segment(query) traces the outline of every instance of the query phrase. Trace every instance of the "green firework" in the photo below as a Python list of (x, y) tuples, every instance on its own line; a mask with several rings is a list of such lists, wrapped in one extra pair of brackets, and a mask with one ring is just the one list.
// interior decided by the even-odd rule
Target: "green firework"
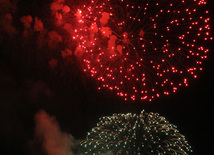
[(110, 154), (126, 154), (130, 155), (141, 154), (165, 154), (163, 155), (170, 154), (188, 154), (192, 152), (191, 147), (186, 140), (184, 135), (180, 134), (175, 125), (169, 123), (165, 118), (161, 116), (157, 113), (147, 113), (143, 110), (140, 115), (128, 113), (129, 114), (113, 114), (113, 116), (106, 116), (100, 119), (100, 121), (97, 125), (97, 127), (92, 128), (91, 132), (88, 132), (87, 139), (81, 142), (81, 145), (83, 149), (85, 154), (100, 154), (105, 153)]

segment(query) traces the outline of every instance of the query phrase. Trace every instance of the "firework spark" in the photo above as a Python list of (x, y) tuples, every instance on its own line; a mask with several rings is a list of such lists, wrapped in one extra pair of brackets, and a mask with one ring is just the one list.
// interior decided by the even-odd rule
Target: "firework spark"
[(209, 13), (206, 9), (206, 0), (179, 0), (175, 2), (159, 0), (148, 1), (148, 0), (143, 1), (139, 0), (134, 1), (126, 0), (108, 0), (96, 1), (92, 0), (89, 4), (85, 5), (77, 11), (76, 16), (77, 23), (74, 32), (73, 39), (79, 40), (79, 46), (84, 52), (82, 58), (83, 69), (96, 79), (99, 85), (98, 89), (106, 88), (127, 100), (146, 100), (151, 101), (155, 98), (164, 95), (168, 95), (177, 91), (180, 86), (188, 86), (190, 80), (196, 78), (199, 72), (203, 70), (202, 65), (203, 61), (207, 58), (207, 54), (209, 50), (206, 46), (206, 42), (213, 39), (209, 34), (210, 29), (209, 22), (210, 22)]
[(87, 139), (81, 142), (81, 146), (85, 149), (85, 154), (99, 153), (103, 153), (111, 151), (114, 154), (168, 154), (187, 154), (192, 152), (191, 147), (188, 143), (183, 135), (179, 133), (176, 126), (168, 122), (165, 118), (161, 116), (157, 113), (147, 113), (143, 111), (138, 115), (129, 113), (127, 114), (115, 114), (112, 116), (100, 118), (100, 122), (87, 135)]

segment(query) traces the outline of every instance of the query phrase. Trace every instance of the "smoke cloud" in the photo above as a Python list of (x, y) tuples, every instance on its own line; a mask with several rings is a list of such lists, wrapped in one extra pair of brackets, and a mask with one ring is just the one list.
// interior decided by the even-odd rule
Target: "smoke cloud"
[(35, 17), (34, 31), (42, 31), (44, 28), (42, 21), (39, 19), (37, 18), (39, 17)]
[(35, 134), (38, 139), (40, 139), (43, 148), (48, 155), (74, 155), (74, 153), (72, 151), (76, 143), (72, 135), (69, 134), (61, 131), (59, 125), (54, 117), (53, 117), (48, 114), (43, 110), (40, 110), (35, 116), (36, 127), (35, 130)]
[(0, 30), (2, 29), (4, 31), (10, 36), (11, 36), (17, 33), (17, 31), (13, 25), (12, 26), (13, 21), (13, 17), (10, 13), (6, 13), (6, 14), (1, 16), (0, 19), (1, 20), (0, 23)]
[(23, 23), (25, 29), (27, 29), (31, 27), (31, 22), (32, 24), (33, 19), (31, 15), (29, 15), (21, 17), (20, 21)]
[(17, 2), (16, 1), (4, 0), (0, 0), (0, 14), (6, 13), (9, 12), (14, 12), (16, 9), (16, 4)]
[(48, 33), (49, 39), (48, 44), (49, 48), (53, 49), (57, 46), (59, 42), (62, 42), (62, 36), (57, 33), (56, 31), (51, 31)]

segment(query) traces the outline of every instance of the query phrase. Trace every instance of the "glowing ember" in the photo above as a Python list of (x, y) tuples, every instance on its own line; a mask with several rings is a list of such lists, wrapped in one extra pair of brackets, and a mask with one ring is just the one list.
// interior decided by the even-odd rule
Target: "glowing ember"
[(179, 0), (174, 2), (155, 0), (151, 1), (147, 0), (143, 1), (139, 0), (132, 1), (128, 0), (110, 0), (94, 1), (92, 0), (89, 5), (84, 5), (82, 9), (77, 11), (76, 15), (78, 22), (73, 38), (81, 42), (79, 46), (84, 52), (82, 60), (84, 71), (89, 72), (91, 76), (97, 79), (99, 85), (98, 89), (106, 88), (114, 92), (126, 100), (146, 100), (150, 101), (154, 98), (169, 94), (177, 91), (178, 87), (184, 86), (188, 86), (189, 79), (197, 77), (198, 72), (202, 70), (202, 61), (207, 58), (208, 48), (204, 46), (206, 42), (213, 39), (209, 34), (210, 28), (209, 23), (210, 19), (208, 13), (205, 0)]
[(179, 154), (186, 155), (191, 153), (192, 151), (191, 147), (188, 143), (184, 135), (180, 134), (175, 125), (169, 123), (165, 118), (161, 116), (157, 113), (149, 113), (142, 111), (139, 115), (130, 113), (126, 114), (115, 114), (112, 116), (107, 116), (100, 118), (100, 122), (89, 132), (86, 139), (81, 142), (81, 145), (86, 154), (108, 154), (108, 152), (112, 154), (129, 154), (133, 155), (140, 154)]

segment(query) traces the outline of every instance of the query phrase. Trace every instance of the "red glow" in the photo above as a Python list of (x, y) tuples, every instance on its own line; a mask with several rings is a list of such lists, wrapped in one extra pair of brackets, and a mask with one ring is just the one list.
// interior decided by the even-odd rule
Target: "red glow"
[(173, 2), (169, 3), (166, 1), (160, 2), (157, 0), (152, 1), (146, 0), (145, 1), (139, 0), (134, 1), (129, 0), (125, 1), (121, 0), (110, 0), (106, 1), (93, 1), (88, 5), (84, 5), (84, 9), (78, 9), (76, 15), (78, 23), (72, 38), (80, 40), (80, 47), (84, 51), (83, 58), (83, 65), (84, 71), (89, 73), (93, 77), (97, 79), (99, 85), (98, 90), (103, 88), (108, 89), (127, 100), (146, 100), (151, 101), (156, 97), (163, 95), (168, 95), (177, 91), (180, 86), (188, 86), (189, 79), (197, 78), (198, 73), (203, 70), (201, 64), (207, 57), (206, 53), (210, 50), (204, 44), (209, 40), (213, 40), (213, 37), (210, 37), (209, 12), (204, 8), (206, 3), (204, 0), (195, 0), (191, 2), (191, 7), (188, 7), (185, 0), (176, 1), (176, 6)]

